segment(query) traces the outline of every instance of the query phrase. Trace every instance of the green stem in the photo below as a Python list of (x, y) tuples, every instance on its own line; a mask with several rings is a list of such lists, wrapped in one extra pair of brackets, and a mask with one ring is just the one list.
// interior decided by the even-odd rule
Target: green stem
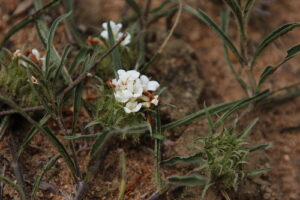
[[(161, 156), (161, 143), (160, 139), (156, 138), (155, 141), (155, 145), (154, 149), (155, 153), (155, 179), (157, 186), (157, 190), (160, 191), (161, 191), (163, 187), (163, 183), (162, 182), (160, 170)], [(155, 114), (156, 119), (155, 130), (156, 135), (162, 135), (161, 121), (160, 116), (159, 110), (157, 109)]]

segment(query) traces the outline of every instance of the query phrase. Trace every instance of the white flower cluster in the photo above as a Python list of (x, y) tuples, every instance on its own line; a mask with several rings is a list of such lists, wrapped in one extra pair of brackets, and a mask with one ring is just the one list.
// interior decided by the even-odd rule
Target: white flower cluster
[(134, 70), (124, 71), (126, 70), (118, 70), (118, 79), (112, 79), (111, 83), (115, 90), (114, 95), (117, 101), (125, 104), (124, 109), (126, 113), (138, 112), (143, 106), (148, 108), (152, 105), (156, 106), (159, 104), (159, 100), (158, 95), (154, 95), (152, 92), (156, 91), (160, 84), (156, 81), (151, 81), (147, 76), (143, 75), (140, 76), (140, 73)]
[[(112, 21), (110, 21), (110, 25), (114, 38), (116, 41), (120, 39), (123, 35), (122, 31), (121, 33), (120, 31), (122, 27), (122, 24), (120, 23), (116, 23)], [(109, 40), (108, 23), (109, 22), (106, 22), (102, 24), (103, 30), (100, 35), (107, 40)], [(130, 43), (131, 39), (131, 36), (127, 31), (126, 35), (127, 34), (126, 38), (121, 42), (121, 45), (125, 46)]]

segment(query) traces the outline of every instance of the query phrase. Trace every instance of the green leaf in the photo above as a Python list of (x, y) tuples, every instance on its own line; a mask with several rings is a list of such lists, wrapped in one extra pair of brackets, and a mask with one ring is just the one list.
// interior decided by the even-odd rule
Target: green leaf
[(46, 11), (46, 10), (55, 6), (61, 1), (59, 0), (54, 0), (49, 3), (45, 5), (45, 6), (38, 10), (34, 13), (28, 16), (22, 20), (12, 27), (4, 37), (0, 45), (0, 49), (2, 49), (2, 48), (10, 38), (11, 37), (16, 33), (26, 26), (28, 24), (35, 20), (37, 18)]
[(2, 139), (3, 139), (9, 124), (10, 123), (9, 116), (5, 116), (1, 121), (0, 126), (0, 143)]
[(282, 36), (295, 28), (300, 26), (300, 23), (288, 23), (290, 24), (286, 24), (281, 27), (277, 29), (269, 35), (260, 43), (255, 52), (253, 58), (251, 62), (251, 67), (253, 67), (257, 59), (266, 47), (272, 42), (278, 38)]
[(54, 49), (53, 41), (56, 30), (59, 23), (66, 18), (71, 15), (72, 11), (69, 12), (65, 14), (60, 16), (61, 17), (56, 18), (52, 25), (51, 24), (50, 31), (48, 37), (48, 39), (46, 45), (47, 52), (46, 55), (46, 70), (49, 67), (50, 63), (50, 58), (53, 53)]
[[(36, 23), (37, 31), (41, 41), (47, 50), (48, 46), (47, 48), (49, 33), (50, 31), (48, 30), (46, 22), (40, 19), (36, 19)], [(60, 57), (58, 53), (54, 47), (52, 45), (51, 47), (51, 58), (55, 64), (55, 65), (59, 66), (60, 64)], [(66, 83), (69, 84), (72, 82), (72, 79), (65, 66), (63, 68), (63, 76)], [(41, 0), (34, 0), (34, 5), (36, 9), (40, 9), (42, 7), (42, 3)]]
[(244, 38), (245, 35), (244, 18), (243, 14), (242, 9), (239, 4), (235, 1), (231, 0), (224, 0), (231, 9), (236, 19), (237, 23), (239, 26), (240, 31), (242, 34)]
[(250, 147), (247, 147), (246, 150), (250, 152), (257, 151), (258, 150), (262, 150), (269, 149), (272, 145), (274, 143), (269, 143), (265, 144), (262, 144)]
[[(67, 25), (67, 26), (70, 32), (77, 43), (79, 45), (82, 47), (86, 47), (86, 45), (83, 39), (82, 35), (80, 31), (76, 25), (75, 21), (74, 20), (74, 15), (73, 13), (66, 19)], [(74, 10), (74, 0), (63, 0), (63, 2), (66, 12), (68, 12)]]
[(300, 52), (300, 45), (297, 45), (293, 47), (287, 51), (287, 57), (286, 55), (285, 60), (289, 60), (290, 59), (296, 55)]
[(76, 131), (76, 128), (78, 120), (79, 112), (80, 112), (81, 102), (83, 91), (83, 83), (80, 84), (76, 87), (74, 91), (74, 95), (73, 116), (72, 127), (72, 131), (71, 135), (75, 135)]
[(165, 139), (165, 136), (159, 133), (154, 133), (153, 132), (152, 137), (156, 139), (161, 140)]
[[(224, 56), (227, 63), (227, 65), (231, 72), (234, 76), (237, 81), (244, 90), (247, 91), (248, 86), (247, 85), (240, 77), (236, 70), (235, 69), (231, 60), (229, 56), (228, 48), (227, 47), (225, 42), (223, 42), (224, 52)], [(227, 35), (229, 23), (229, 12), (223, 12), (221, 13), (222, 25), (222, 29)]]
[(195, 113), (186, 116), (178, 120), (169, 123), (162, 126), (162, 129), (166, 129), (174, 127), (185, 124), (197, 118), (205, 116), (205, 115), (207, 111), (212, 114), (225, 111), (227, 110), (228, 111), (222, 115), (216, 123), (217, 125), (221, 122), (228, 116), (233, 112), (249, 104), (260, 100), (266, 97), (270, 92), (266, 90), (252, 97), (236, 101), (235, 101), (224, 103), (219, 104), (205, 108), (208, 110), (203, 109)]
[(257, 175), (263, 173), (272, 169), (273, 168), (260, 168), (262, 169), (253, 170), (246, 172), (247, 176), (252, 176)]
[(222, 124), (223, 121), (231, 114), (237, 110), (241, 109), (241, 108), (250, 104), (258, 101), (266, 97), (270, 92), (267, 90), (266, 90), (252, 97), (239, 101), (233, 106), (228, 110), (219, 118), (215, 124), (217, 125)]
[[(167, 129), (182, 125), (187, 123), (195, 119), (202, 117), (206, 115), (206, 111), (205, 109), (201, 109), (201, 110), (186, 116), (182, 118), (166, 124), (162, 125), (162, 129)], [(206, 108), (208, 112), (212, 114), (224, 111), (228, 109), (240, 101), (231, 101), (233, 102), (228, 102), (215, 105), (211, 106)]]
[(2, 95), (0, 95), (0, 101), (12, 107), (13, 108), (29, 122), (34, 126), (48, 138), (60, 153), (64, 159), (67, 165), (74, 176), (76, 175), (76, 169), (74, 164), (70, 156), (67, 152), (63, 145), (52, 132), (49, 128), (46, 127), (44, 128), (38, 123), (31, 118), (27, 113), (23, 111), (21, 107), (18, 106), (18, 105), (8, 98)]
[(58, 79), (59, 75), (63, 74), (62, 73), (63, 68), (67, 59), (68, 54), (69, 55), (71, 47), (72, 46), (68, 45), (64, 48), (60, 64), (56, 70), (55, 69), (55, 74), (53, 82), (54, 82), (55, 84)]
[[(26, 147), (32, 139), (38, 132), (38, 129), (35, 127), (33, 127), (27, 134), (23, 141), (18, 150), (17, 156), (20, 157)], [(51, 115), (47, 114), (40, 120), (39, 125), (42, 126), (51, 118)]]
[(208, 182), (208, 178), (204, 176), (198, 175), (188, 175), (184, 176), (173, 176), (168, 178), (169, 183), (172, 184), (187, 186), (193, 186), (204, 185)]
[(192, 14), (205, 23), (215, 31), (222, 39), (226, 45), (233, 53), (238, 59), (240, 63), (244, 63), (244, 59), (242, 57), (239, 53), (235, 46), (229, 38), (222, 30), (222, 29), (218, 27), (216, 23), (201, 10), (198, 10), (198, 11), (189, 6), (185, 5), (184, 8), (187, 11)]
[(161, 166), (170, 166), (174, 165), (178, 163), (196, 163), (201, 161), (202, 160), (201, 155), (201, 153), (197, 153), (191, 156), (175, 156), (167, 160), (165, 160), (161, 162)]
[[(112, 52), (112, 56), (113, 66), (116, 77), (118, 76), (117, 71), (120, 69), (122, 69), (122, 64), (120, 54), (118, 48), (115, 48)], [(108, 23), (108, 29), (109, 41), (109, 45), (112, 47), (115, 43), (115, 39), (110, 25), (110, 21), (106, 22)]]
[(255, 126), (259, 119), (257, 117), (254, 121), (253, 119), (253, 122), (246, 127), (241, 133), (238, 137), (240, 139), (241, 139), (247, 136), (248, 134), (254, 126)]
[(137, 3), (136, 4), (135, 0), (126, 0), (127, 3), (134, 11), (139, 17), (142, 15), (141, 10)]
[(17, 191), (20, 195), (22, 200), (26, 200), (26, 196), (24, 192), (21, 187), (13, 182), (12, 180), (1, 175), (0, 176), (0, 181), (2, 181), (11, 186), (15, 189), (17, 190)]
[(49, 161), (43, 168), (41, 172), (37, 178), (35, 180), (32, 191), (31, 195), (31, 199), (34, 200), (35, 198), (36, 193), (38, 190), (41, 182), (46, 172), (54, 166), (56, 162), (60, 157), (60, 155), (55, 155), (57, 156), (52, 157)]
[(260, 76), (259, 81), (257, 87), (258, 90), (260, 87), (265, 81), (269, 76), (275, 72), (277, 68), (272, 66), (267, 66), (264, 70), (262, 74)]

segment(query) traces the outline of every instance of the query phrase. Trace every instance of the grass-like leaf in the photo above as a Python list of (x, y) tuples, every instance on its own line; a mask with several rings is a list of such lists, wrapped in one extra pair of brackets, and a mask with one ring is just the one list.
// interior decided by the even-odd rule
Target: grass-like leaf
[(60, 64), (58, 67), (58, 68), (55, 69), (55, 73), (53, 82), (56, 83), (56, 81), (57, 81), (59, 77), (62, 73), (63, 68), (67, 59), (68, 54), (69, 55), (71, 48), (71, 47), (72, 46), (68, 45), (64, 48)]
[(45, 6), (38, 10), (34, 13), (28, 16), (22, 20), (12, 27), (4, 37), (0, 45), (0, 49), (4, 46), (9, 39), (11, 37), (17, 32), (21, 30), (23, 28), (28, 24), (33, 21), (42, 14), (48, 9), (57, 5), (61, 1), (59, 0), (54, 0), (49, 3), (45, 5)]
[(141, 9), (138, 4), (137, 4), (135, 0), (126, 0), (127, 4), (132, 8), (137, 15), (138, 16), (140, 17), (142, 14)]
[[(73, 13), (66, 19), (67, 25), (68, 27), (70, 32), (77, 43), (79, 45), (82, 47), (85, 47), (86, 45), (83, 39), (82, 35), (80, 31), (76, 25), (75, 20), (74, 22), (74, 17)], [(68, 12), (74, 10), (74, 0), (63, 0), (63, 2), (66, 12)]]
[(58, 139), (52, 132), (49, 128), (45, 127), (45, 128), (35, 121), (15, 103), (13, 101), (6, 97), (2, 95), (0, 95), (0, 101), (8, 105), (17, 110), (19, 114), (20, 114), (29, 122), (33, 125), (48, 138), (60, 153), (64, 159), (67, 165), (74, 176), (75, 176), (76, 173), (76, 169), (71, 157), (70, 156), (63, 145)]
[(198, 10), (198, 11), (193, 8), (189, 6), (185, 5), (184, 8), (186, 11), (192, 14), (213, 29), (222, 39), (226, 45), (233, 53), (238, 59), (240, 63), (244, 63), (244, 60), (240, 54), (235, 46), (230, 39), (224, 32), (210, 17), (206, 15), (204, 11), (200, 10)]
[[(187, 123), (193, 120), (198, 118), (203, 117), (206, 115), (206, 111), (205, 109), (201, 109), (201, 110), (186, 116), (182, 118), (166, 124), (162, 125), (163, 130), (164, 129), (167, 129), (182, 125)], [(231, 101), (233, 102), (228, 102), (215, 105), (211, 106), (206, 108), (209, 113), (212, 114), (225, 111), (229, 109), (231, 106), (235, 105), (235, 104), (240, 101)]]
[(196, 154), (189, 156), (175, 156), (167, 160), (165, 160), (161, 162), (161, 166), (170, 166), (180, 163), (196, 163), (201, 161), (202, 160), (201, 155), (201, 153), (196, 153)]
[(26, 200), (26, 196), (24, 192), (21, 187), (17, 184), (16, 184), (10, 179), (1, 175), (0, 176), (0, 181), (2, 181), (11, 186), (15, 189), (16, 189), (19, 194), (20, 194), (21, 198), (21, 200)]
[[(227, 63), (227, 65), (237, 81), (239, 83), (243, 90), (247, 92), (247, 88), (248, 88), (247, 84), (242, 80), (237, 72), (234, 67), (229, 55), (228, 48), (225, 42), (223, 42), (224, 52), (224, 56)], [(228, 30), (229, 22), (229, 12), (226, 12), (221, 14), (222, 23), (221, 26), (223, 31), (227, 34)]]
[(188, 175), (184, 176), (173, 176), (168, 178), (169, 183), (172, 184), (187, 186), (194, 186), (205, 185), (207, 183), (208, 179), (207, 177), (199, 175)]
[[(20, 157), (26, 147), (35, 135), (38, 133), (38, 129), (35, 127), (33, 127), (27, 134), (23, 141), (22, 142), (18, 150), (17, 156)], [(51, 115), (47, 114), (40, 120), (40, 123), (39, 121), (40, 126), (43, 126), (51, 117)]]
[[(113, 66), (116, 77), (118, 76), (117, 73), (118, 70), (123, 68), (122, 65), (120, 54), (118, 48), (115, 48), (112, 52), (112, 56)], [(111, 27), (109, 20), (108, 23), (108, 30), (109, 40), (109, 44), (111, 47), (115, 44), (115, 40)]]
[(71, 11), (67, 13), (55, 19), (55, 20), (51, 26), (47, 41), (46, 46), (47, 51), (46, 56), (46, 69), (48, 68), (50, 64), (50, 58), (52, 53), (53, 55), (54, 48), (53, 41), (55, 33), (59, 23), (66, 18), (71, 15), (72, 11)]
[(33, 200), (35, 199), (36, 193), (38, 190), (41, 182), (46, 172), (54, 166), (56, 162), (60, 157), (60, 155), (55, 155), (57, 156), (52, 157), (49, 161), (43, 168), (41, 172), (35, 180), (32, 191), (31, 195), (31, 199)]
[(253, 122), (246, 127), (240, 134), (238, 138), (241, 139), (242, 139), (247, 136), (253, 127), (255, 126), (259, 119), (257, 117), (254, 121), (253, 119)]
[(8, 127), (8, 126), (10, 122), (9, 118), (10, 118), (9, 116), (5, 116), (1, 121), (0, 126), (0, 143), (3, 137), (4, 139), (4, 136)]
[(258, 145), (245, 148), (247, 151), (251, 152), (259, 150), (263, 150), (268, 149), (274, 144), (272, 143), (268, 143), (266, 144), (262, 144)]
[(257, 175), (263, 173), (272, 169), (273, 168), (262, 168), (260, 169), (252, 170), (247, 172), (247, 176), (252, 176)]
[(255, 52), (251, 62), (251, 67), (253, 67), (254, 66), (257, 59), (261, 54), (266, 47), (275, 40), (280, 37), (287, 33), (295, 28), (300, 26), (300, 23), (288, 23), (290, 24), (286, 24), (277, 29), (269, 35), (260, 43)]

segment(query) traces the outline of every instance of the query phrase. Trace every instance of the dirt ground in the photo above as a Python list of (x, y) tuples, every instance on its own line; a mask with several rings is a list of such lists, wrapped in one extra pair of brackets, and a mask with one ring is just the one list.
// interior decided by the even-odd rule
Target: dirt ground
[[(166, 102), (176, 105), (176, 109), (165, 109), (163, 121), (167, 122), (177, 119), (202, 108), (204, 102), (208, 105), (234, 100), (244, 97), (243, 92), (226, 66), (223, 54), (222, 42), (216, 34), (205, 25), (188, 14), (184, 13), (176, 30), (176, 34), (170, 42), (163, 57), (150, 72), (152, 76), (169, 89), (162, 98)], [(229, 192), (230, 199), (241, 200), (300, 200), (300, 194), (300, 106), (299, 97), (287, 101), (265, 105), (248, 114), (240, 124), (244, 126), (256, 117), (260, 119), (250, 135), (249, 140), (253, 144), (273, 142), (272, 148), (254, 154), (249, 159), (252, 168), (271, 167), (271, 171), (255, 177), (242, 184), (238, 192)], [(140, 143), (129, 141), (116, 141), (115, 145), (105, 159), (105, 164), (98, 174), (86, 199), (91, 200), (101, 199), (105, 200), (116, 199), (119, 189), (120, 175), (119, 156), (121, 149), (126, 153), (128, 180), (125, 199), (130, 200), (148, 199), (156, 190), (153, 175), (153, 143), (141, 138)], [(262, 38), (276, 28), (286, 23), (300, 21), (298, 10), (300, 6), (300, 0), (257, 0), (250, 22), (249, 29), (250, 46), (256, 46)], [(130, 10), (124, 1), (94, 0), (82, 1), (78, 0), (75, 9), (79, 26), (87, 28), (99, 26), (106, 19), (119, 20)], [(185, 126), (170, 130), (165, 133), (167, 137), (163, 144), (163, 157), (167, 158), (173, 155), (186, 155), (193, 151), (187, 144), (191, 143), (197, 137), (205, 135), (207, 129), (204, 120), (197, 120)], [(52, 170), (46, 175), (37, 199), (71, 199), (70, 195), (74, 192), (75, 186), (69, 172), (62, 162), (58, 162)], [(30, 144), (21, 160), (24, 169), (26, 182), (31, 183), (43, 164), (56, 153), (47, 140), (41, 135), (37, 135)], [(261, 73), (265, 66), (275, 64), (283, 58), (287, 49), (296, 44), (300, 43), (299, 30), (295, 30), (276, 41), (260, 58), (256, 66), (257, 76)], [(300, 70), (300, 55), (284, 65), (268, 83), (267, 88), (274, 88), (299, 81)], [(13, 14), (20, 1), (0, 0), (0, 40), (11, 26), (32, 11), (31, 7), (15, 17)], [(32, 23), (12, 37), (9, 47), (12, 51), (25, 46), (42, 50), (34, 25)], [(203, 9), (218, 22), (220, 13), (223, 8), (221, 1), (187, 0), (189, 4)], [(188, 188), (172, 192), (162, 199), (199, 199), (201, 188)], [(164, 168), (162, 173), (166, 176), (182, 174), (189, 169), (185, 166), (169, 168)], [(166, 33), (166, 27), (163, 20), (149, 29), (158, 35), (158, 42)], [(63, 46), (67, 41), (64, 28), (58, 30), (60, 36), (55, 39), (56, 44)], [(10, 154), (7, 145), (7, 137), (0, 143), (0, 152), (10, 160)], [(78, 142), (78, 146), (84, 149), (79, 152), (82, 168), (86, 162), (88, 152), (83, 148), (86, 144)], [(4, 199), (18, 199), (17, 194), (9, 187), (4, 187)], [(223, 199), (217, 192), (211, 191), (206, 200)], [(16, 132), (20, 137), (24, 137), (25, 132), (20, 132), (16, 127)], [(236, 32), (234, 27), (229, 35), (235, 36)], [(65, 113), (65, 120), (69, 119), (71, 114)], [(159, 4), (162, 0), (155, 0), (152, 4)], [(55, 13), (62, 13), (58, 8)], [(232, 20), (231, 27), (236, 26)], [(49, 14), (53, 18), (56, 14)], [(155, 48), (156, 43), (150, 45)]]

